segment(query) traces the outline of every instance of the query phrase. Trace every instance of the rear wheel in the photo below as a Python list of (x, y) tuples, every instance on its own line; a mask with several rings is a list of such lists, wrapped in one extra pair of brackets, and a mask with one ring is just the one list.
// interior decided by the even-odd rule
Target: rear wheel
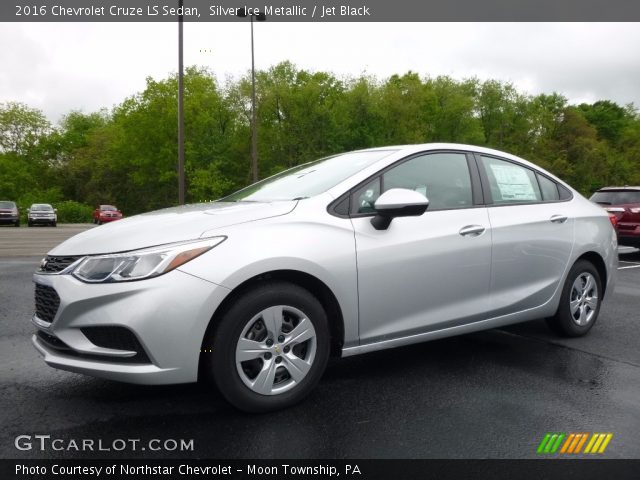
[(240, 297), (226, 312), (204, 342), (204, 351), (211, 349), (212, 353), (205, 360), (205, 368), (227, 400), (239, 409), (250, 412), (264, 412), (288, 407), (302, 400), (318, 383), (325, 369), (329, 355), (330, 345), (326, 314), (320, 302), (308, 291), (296, 285), (283, 282), (269, 282), (252, 289)]
[(593, 264), (585, 260), (578, 260), (570, 271), (564, 286), (558, 309), (554, 317), (547, 319), (547, 323), (552, 330), (561, 335), (571, 337), (583, 336), (592, 328), (598, 317), (602, 299), (602, 289), (600, 276)]

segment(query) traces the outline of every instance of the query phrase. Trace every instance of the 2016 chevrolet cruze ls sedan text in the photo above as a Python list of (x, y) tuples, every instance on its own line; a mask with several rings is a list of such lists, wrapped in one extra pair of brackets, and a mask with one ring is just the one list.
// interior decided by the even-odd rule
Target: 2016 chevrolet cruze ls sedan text
[(456, 144), (428, 144), (370, 149), (342, 154), (296, 167), (248, 187), (217, 202), (167, 209), (136, 216), (79, 234), (51, 250), (34, 276), (36, 307), (34, 344), (50, 366), (111, 379), (146, 384), (185, 383), (211, 377), (229, 402), (246, 411), (265, 411), (291, 405), (307, 395), (320, 380), (330, 355), (347, 356), (542, 318), (557, 332), (569, 336), (584, 335), (594, 326), (604, 295), (612, 291), (617, 265), (616, 236), (607, 213), (551, 174), (518, 157), (490, 149)]

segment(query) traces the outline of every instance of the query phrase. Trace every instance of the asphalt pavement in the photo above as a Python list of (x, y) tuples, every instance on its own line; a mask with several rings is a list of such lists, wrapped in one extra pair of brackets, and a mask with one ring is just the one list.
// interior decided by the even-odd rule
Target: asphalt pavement
[[(640, 252), (628, 249), (622, 253), (617, 287), (606, 298), (597, 323), (587, 337), (562, 340), (550, 333), (541, 321), (332, 361), (317, 390), (303, 403), (288, 410), (264, 415), (246, 415), (229, 406), (213, 388), (197, 384), (166, 386), (136, 386), (98, 379), (48, 368), (30, 343), (33, 290), (31, 276), (46, 251), (66, 237), (89, 226), (60, 226), (56, 228), (0, 228), (0, 458), (346, 458), (535, 458), (538, 445), (546, 432), (610, 432), (614, 434), (603, 458), (640, 458)], [(109, 446), (117, 439), (141, 439), (141, 446), (151, 439), (193, 440), (193, 450), (58, 451), (19, 450), (13, 445), (18, 435), (44, 435), (64, 439), (101, 439)]]

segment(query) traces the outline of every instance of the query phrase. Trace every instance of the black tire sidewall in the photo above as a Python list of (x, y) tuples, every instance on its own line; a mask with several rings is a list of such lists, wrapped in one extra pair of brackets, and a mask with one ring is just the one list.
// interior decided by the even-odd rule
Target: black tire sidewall
[[(269, 282), (253, 289), (238, 297), (231, 307), (225, 312), (216, 327), (212, 331), (212, 336), (209, 340), (212, 347), (211, 360), (207, 367), (220, 391), (231, 404), (244, 411), (257, 413), (281, 409), (297, 403), (309, 394), (319, 381), (326, 367), (330, 349), (330, 340), (326, 314), (320, 302), (308, 291), (296, 285), (283, 282)], [(238, 374), (235, 359), (236, 345), (242, 331), (250, 319), (264, 309), (275, 305), (287, 305), (300, 309), (315, 327), (317, 347), (313, 364), (308, 374), (300, 383), (290, 390), (281, 394), (271, 396), (258, 394), (250, 390), (243, 382)]]
[[(585, 260), (580, 260), (574, 264), (567, 277), (565, 283), (556, 315), (552, 320), (556, 331), (566, 336), (575, 337), (585, 335), (593, 326), (597, 320), (601, 306), (603, 293), (600, 275), (593, 264)], [(593, 318), (588, 324), (581, 326), (576, 324), (571, 314), (569, 305), (571, 292), (574, 283), (577, 277), (584, 273), (588, 273), (592, 275), (596, 282), (598, 294), (598, 304)]]

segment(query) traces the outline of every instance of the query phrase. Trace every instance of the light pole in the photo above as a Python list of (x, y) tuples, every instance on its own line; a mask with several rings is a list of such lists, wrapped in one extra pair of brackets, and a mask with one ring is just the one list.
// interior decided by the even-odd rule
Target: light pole
[[(178, 51), (178, 186), (179, 204), (182, 205), (185, 203), (185, 167), (184, 163), (185, 159), (184, 144), (184, 94), (183, 41), (183, 15), (179, 14), (178, 24), (179, 28)], [(180, 13), (183, 11), (183, 0), (179, 0)]]
[(251, 132), (252, 136), (251, 159), (251, 164), (252, 182), (258, 182), (258, 165), (257, 142), (257, 125), (256, 102), (255, 70), (254, 53), (254, 33), (253, 26), (254, 18), (258, 21), (266, 21), (266, 13), (251, 9), (249, 15), (244, 7), (238, 10), (237, 16), (242, 17), (250, 16), (251, 32), (251, 63), (252, 85), (252, 111)]

